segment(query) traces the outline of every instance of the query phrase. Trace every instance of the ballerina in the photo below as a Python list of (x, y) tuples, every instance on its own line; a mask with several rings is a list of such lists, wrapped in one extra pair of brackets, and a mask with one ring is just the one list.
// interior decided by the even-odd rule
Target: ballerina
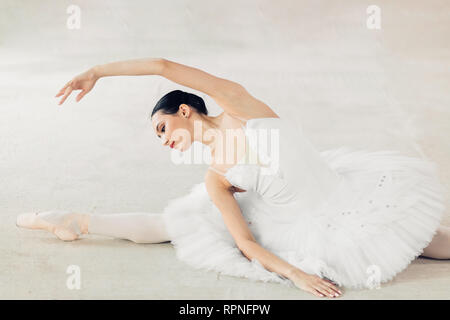
[[(319, 297), (339, 297), (342, 293), (340, 287), (367, 288), (390, 280), (419, 255), (437, 259), (450, 259), (450, 228), (440, 224), (444, 210), (442, 187), (438, 179), (435, 164), (428, 160), (404, 156), (395, 151), (370, 151), (341, 147), (320, 152), (315, 149), (299, 127), (279, 117), (268, 105), (254, 97), (241, 84), (214, 76), (201, 70), (161, 58), (149, 58), (121, 61), (95, 66), (73, 78), (56, 95), (60, 106), (74, 90), (82, 90), (76, 97), (77, 102), (90, 92), (100, 77), (130, 75), (160, 75), (176, 83), (204, 93), (213, 98), (224, 111), (218, 116), (209, 116), (204, 100), (197, 95), (179, 90), (170, 91), (158, 101), (151, 115), (153, 129), (163, 145), (185, 153), (195, 140), (207, 146), (211, 152), (211, 164), (206, 173), (204, 182), (194, 186), (189, 194), (170, 201), (162, 213), (138, 212), (107, 214), (93, 214), (64, 211), (47, 211), (21, 214), (17, 218), (17, 227), (47, 230), (66, 242), (77, 239), (83, 234), (95, 234), (130, 240), (139, 243), (173, 242), (178, 258), (193, 267), (256, 280), (277, 282), (299, 288)], [(255, 137), (255, 132), (269, 133), (272, 144), (270, 153)]]

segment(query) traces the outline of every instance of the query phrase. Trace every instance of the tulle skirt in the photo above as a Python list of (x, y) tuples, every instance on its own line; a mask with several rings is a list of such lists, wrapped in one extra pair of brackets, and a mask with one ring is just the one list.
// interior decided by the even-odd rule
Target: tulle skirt
[[(235, 193), (235, 197), (256, 241), (265, 248), (305, 272), (329, 279), (344, 287), (353, 288), (372, 288), (390, 280), (412, 262), (431, 241), (438, 228), (444, 212), (444, 191), (439, 179), (435, 163), (425, 159), (401, 155), (397, 150), (371, 151), (346, 147), (341, 147), (319, 152), (326, 163), (342, 177), (340, 184), (333, 194), (316, 209), (310, 211), (297, 210), (295, 214), (283, 215), (283, 208), (270, 205), (255, 192)], [(255, 259), (249, 261), (237, 247), (223, 220), (222, 215), (209, 198), (204, 183), (194, 185), (189, 194), (170, 201), (164, 210), (164, 219), (178, 258), (194, 268), (216, 271), (226, 275), (242, 277), (254, 280), (275, 282), (293, 286), (290, 280), (267, 270)]]

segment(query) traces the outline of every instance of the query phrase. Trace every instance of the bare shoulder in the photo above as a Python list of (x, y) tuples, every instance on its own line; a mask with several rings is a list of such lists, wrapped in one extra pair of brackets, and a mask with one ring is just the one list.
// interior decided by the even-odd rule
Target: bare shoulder
[(279, 117), (276, 113), (272, 112), (254, 113), (250, 113), (247, 111), (243, 112), (234, 112), (236, 113), (223, 112), (221, 127), (223, 129), (231, 129), (242, 128), (248, 120), (258, 118), (277, 118)]

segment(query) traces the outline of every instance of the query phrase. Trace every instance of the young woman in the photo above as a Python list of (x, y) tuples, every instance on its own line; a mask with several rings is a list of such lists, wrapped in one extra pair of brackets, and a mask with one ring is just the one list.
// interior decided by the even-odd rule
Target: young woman
[[(203, 98), (180, 90), (172, 91), (161, 98), (154, 108), (151, 119), (156, 134), (164, 145), (185, 152), (195, 140), (210, 147), (212, 161), (203, 183), (194, 186), (188, 195), (171, 201), (162, 213), (89, 214), (51, 211), (18, 215), (17, 225), (24, 228), (49, 230), (62, 240), (75, 240), (82, 234), (96, 234), (128, 239), (138, 243), (157, 243), (170, 241), (174, 244), (178, 258), (194, 267), (252, 279), (294, 285), (317, 296), (337, 297), (342, 293), (338, 286), (354, 288), (370, 288), (390, 280), (419, 255), (440, 259), (450, 259), (450, 228), (439, 224), (444, 211), (442, 187), (438, 179), (435, 164), (429, 160), (401, 155), (394, 151), (353, 150), (347, 147), (318, 152), (298, 127), (281, 118), (267, 105), (250, 94), (242, 85), (166, 59), (152, 58), (116, 62), (96, 66), (73, 78), (57, 94), (61, 105), (74, 90), (81, 90), (75, 101), (80, 101), (94, 86), (100, 77), (127, 75), (160, 75), (176, 83), (202, 92), (213, 98), (224, 111), (219, 116), (209, 116)], [(260, 142), (271, 140), (270, 153)], [(266, 140), (253, 139), (265, 135)]]

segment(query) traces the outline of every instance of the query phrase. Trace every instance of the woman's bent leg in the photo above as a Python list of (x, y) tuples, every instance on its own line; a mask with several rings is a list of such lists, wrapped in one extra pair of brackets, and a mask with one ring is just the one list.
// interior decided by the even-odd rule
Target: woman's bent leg
[(450, 259), (450, 227), (445, 226), (441, 225), (438, 229), (430, 244), (426, 247), (421, 255), (427, 257), (437, 259)]

